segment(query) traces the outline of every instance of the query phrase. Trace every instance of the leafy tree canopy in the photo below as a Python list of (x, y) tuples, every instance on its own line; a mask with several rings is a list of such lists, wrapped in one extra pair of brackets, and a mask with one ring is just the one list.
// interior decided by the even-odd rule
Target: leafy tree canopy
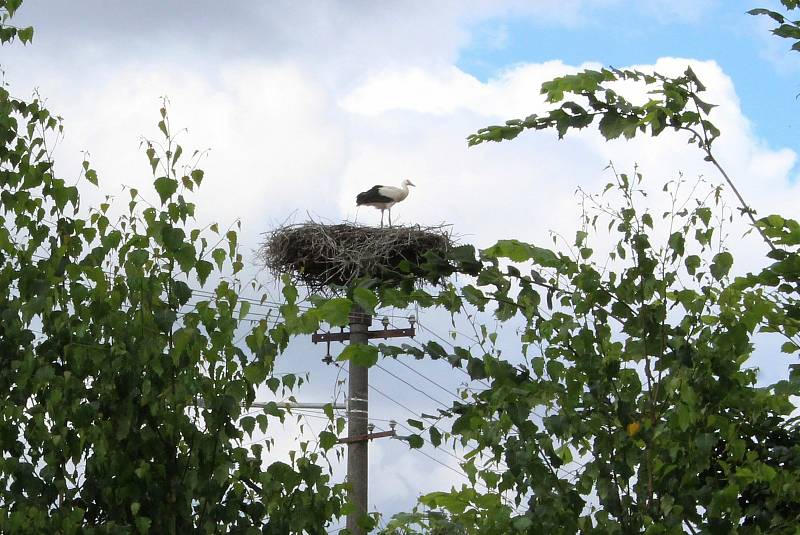
[[(197, 152), (187, 155), (172, 133), (166, 108), (159, 110), (160, 141), (146, 141), (144, 150), (153, 174), (152, 192), (129, 189), (123, 202), (110, 198), (96, 206), (81, 205), (81, 191), (101, 184), (97, 172), (84, 160), (80, 182), (73, 184), (58, 175), (50, 150), (63, 133), (61, 119), (46, 109), (39, 98), (17, 98), (6, 84), (0, 87), (0, 460), (0, 531), (7, 533), (72, 533), (301, 532), (316, 533), (344, 511), (343, 485), (333, 483), (321, 465), (344, 422), (331, 422), (315, 448), (303, 443), (287, 463), (268, 458), (271, 429), (287, 416), (273, 404), (256, 414), (245, 414), (263, 383), (274, 392), (290, 392), (303, 378), (271, 375), (275, 361), (292, 336), (325, 319), (334, 322), (351, 303), (324, 306), (298, 320), (295, 288), (287, 287), (282, 311), (287, 320), (273, 326), (264, 319), (250, 321), (251, 300), (242, 296), (239, 275), (243, 267), (236, 226), (222, 231), (217, 224), (195, 228), (196, 206), (189, 200), (204, 178)], [(21, 0), (0, 0), (0, 42), (30, 42), (34, 30), (9, 24)], [(257, 430), (267, 434), (265, 441), (243, 442)]]
[[(800, 352), (800, 223), (778, 214), (757, 218), (714, 153), (714, 142), (722, 134), (711, 120), (713, 106), (699, 97), (706, 88), (690, 68), (680, 77), (609, 68), (560, 77), (543, 84), (542, 93), (554, 107), (548, 112), (480, 129), (468, 138), (469, 145), (513, 139), (526, 130), (555, 130), (559, 136), (594, 124), (606, 140), (661, 134), (667, 129), (683, 132), (717, 170), (738, 199), (740, 208), (767, 245), (763, 267), (755, 273), (733, 276), (734, 257), (720, 238), (722, 219), (721, 186), (696, 199), (696, 186), (681, 178), (663, 186), (671, 209), (655, 214), (645, 208), (640, 170), (622, 174), (612, 167), (613, 179), (601, 195), (583, 195), (584, 216), (574, 239), (558, 251), (515, 240), (504, 240), (479, 253), (465, 247), (437, 269), (471, 275), (471, 283), (408, 299), (424, 305), (445, 307), (454, 314), (489, 312), (518, 332), (518, 349), (495, 347), (498, 334), (480, 326), (477, 346), (447, 348), (429, 342), (424, 355), (446, 359), (489, 387), (479, 392), (465, 391), (466, 399), (440, 415), (454, 419), (449, 433), (428, 425), (429, 440), (434, 446), (447, 442), (468, 448), (463, 467), (473, 485), (423, 496), (416, 510), (393, 518), (384, 533), (683, 533), (795, 533), (800, 521), (800, 438), (796, 401), (800, 391), (800, 365), (789, 361), (785, 378), (766, 387), (757, 383), (757, 370), (748, 365), (758, 338), (769, 332), (783, 338), (782, 352), (794, 357)], [(649, 89), (646, 102), (632, 102), (616, 90), (619, 81), (634, 81)], [(750, 13), (769, 16), (781, 24), (775, 34), (798, 40), (797, 24), (772, 11), (757, 9)], [(614, 238), (610, 251), (594, 252), (598, 228), (608, 228)], [(393, 291), (384, 289), (383, 304), (396, 302)], [(784, 7), (795, 10), (797, 2), (783, 0)]]

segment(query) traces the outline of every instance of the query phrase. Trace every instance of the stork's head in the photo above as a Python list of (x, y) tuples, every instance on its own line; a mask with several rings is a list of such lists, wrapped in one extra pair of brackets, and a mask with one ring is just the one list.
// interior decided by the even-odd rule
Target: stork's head
[(406, 186), (416, 186), (409, 180), (407, 179), (403, 181), (403, 185)]

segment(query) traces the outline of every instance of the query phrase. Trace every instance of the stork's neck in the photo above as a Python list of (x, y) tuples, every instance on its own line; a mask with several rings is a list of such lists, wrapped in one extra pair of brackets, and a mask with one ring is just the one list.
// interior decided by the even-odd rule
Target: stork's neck
[(408, 196), (409, 192), (409, 190), (408, 185), (404, 182), (403, 182), (400, 187), (401, 191), (401, 198), (398, 200), (402, 200), (404, 199)]

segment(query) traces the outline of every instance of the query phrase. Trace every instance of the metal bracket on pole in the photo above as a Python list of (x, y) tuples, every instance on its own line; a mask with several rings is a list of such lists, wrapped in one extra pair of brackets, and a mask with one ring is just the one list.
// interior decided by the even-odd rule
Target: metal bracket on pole
[(342, 444), (346, 444), (358, 442), (363, 442), (379, 438), (391, 437), (395, 436), (395, 430), (391, 430), (387, 431), (375, 433), (370, 433), (351, 437), (347, 437), (338, 439), (338, 443)]
[[(367, 339), (385, 339), (399, 337), (415, 337), (415, 328), (411, 327), (410, 328), (392, 329), (384, 329), (368, 331), (366, 333)], [(350, 333), (316, 333), (312, 334), (312, 342), (316, 344), (320, 342), (344, 342), (350, 340)]]
[[(390, 322), (388, 317), (384, 317), (381, 322), (384, 329), (368, 330), (359, 334), (362, 336), (366, 335), (367, 340), (374, 339), (385, 339), (399, 337), (415, 337), (415, 330), (416, 318), (413, 314), (408, 317), (410, 327), (406, 328), (397, 328), (389, 329)], [(351, 333), (342, 331), (337, 333), (316, 333), (312, 334), (312, 342), (316, 344), (322, 342), (328, 343), (328, 350), (326, 360), (330, 355), (329, 346), (330, 342), (342, 342), (351, 341)], [(372, 316), (357, 311), (350, 314), (350, 323), (360, 325), (371, 325), (372, 321)]]

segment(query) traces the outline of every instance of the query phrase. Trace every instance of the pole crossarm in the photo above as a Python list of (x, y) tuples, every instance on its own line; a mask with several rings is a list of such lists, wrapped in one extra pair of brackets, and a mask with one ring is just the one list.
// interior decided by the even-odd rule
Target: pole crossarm
[[(382, 329), (367, 331), (366, 333), (367, 339), (385, 339), (399, 337), (415, 337), (415, 328), (410, 328), (392, 329)], [(350, 332), (341, 332), (339, 333), (314, 333), (312, 336), (312, 342), (316, 344), (320, 342), (344, 342), (350, 340)]]
[(349, 437), (346, 437), (338, 439), (338, 443), (342, 444), (359, 442), (363, 442), (379, 438), (394, 437), (395, 435), (395, 430), (391, 430), (387, 431), (375, 433), (369, 433), (367, 434)]

